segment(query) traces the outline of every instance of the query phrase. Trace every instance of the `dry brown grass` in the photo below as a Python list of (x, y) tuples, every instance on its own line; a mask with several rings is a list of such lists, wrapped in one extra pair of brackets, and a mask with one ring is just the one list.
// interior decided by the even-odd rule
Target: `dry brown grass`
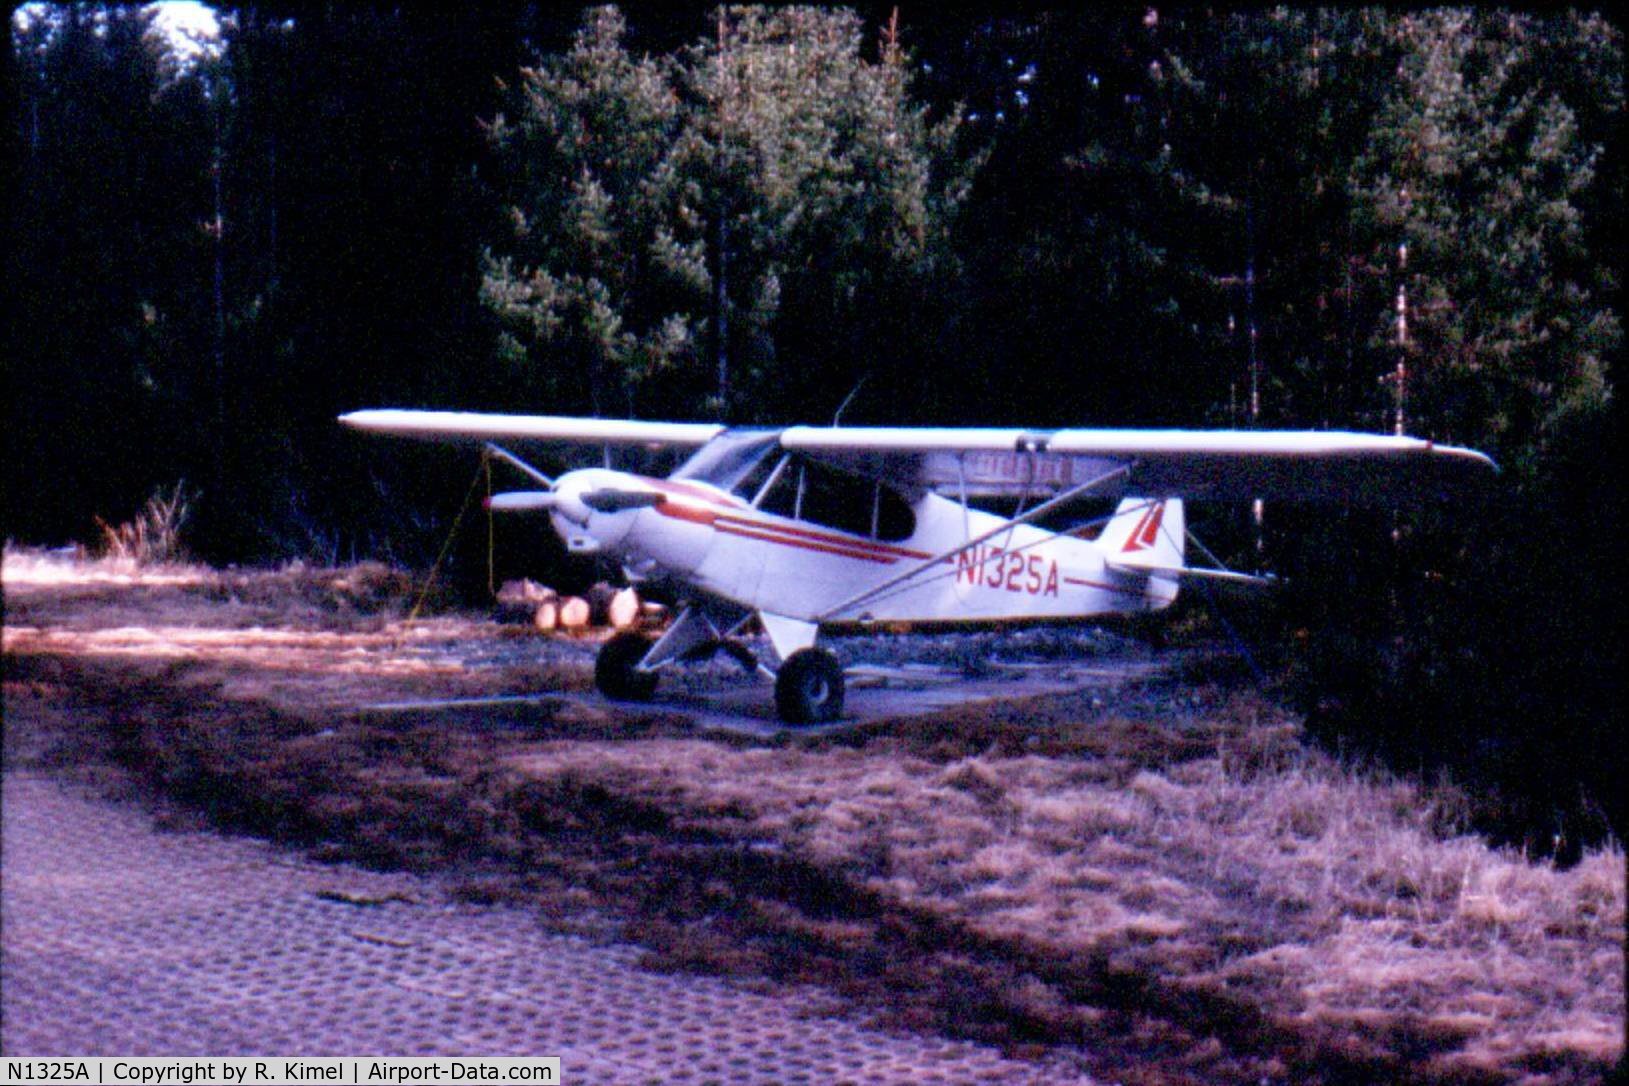
[(182, 531), (190, 514), (191, 501), (183, 481), (176, 484), (168, 496), (159, 488), (130, 520), (114, 525), (99, 516), (95, 519), (101, 534), (100, 549), (104, 557), (143, 566), (161, 566), (182, 561), (187, 556), (182, 540)]
[(1224, 998), (1242, 996), (1326, 1046), (1361, 1060), (1405, 1056), (1410, 1067), (1443, 1073), (1605, 1067), (1623, 1051), (1624, 853), (1614, 845), (1566, 871), (1489, 848), (1475, 837), (1444, 835), (1434, 799), (1412, 784), (1353, 773), (1310, 751), (1281, 752), (1269, 768), (1242, 767), (1226, 752), (1105, 779), (1102, 764), (1036, 756), (972, 756), (947, 763), (901, 755), (892, 743), (879, 752), (725, 751), (687, 739), (601, 749), (563, 743), (515, 757), (510, 763), (529, 777), (603, 775), (690, 810), (735, 811), (743, 835), (772, 841), (873, 891), (997, 941), (1014, 941), (1062, 959), (1094, 959), (1120, 971)]
[(460, 661), (503, 645), (489, 625), (453, 615), (414, 635), (399, 626), (404, 589), (385, 571), (293, 571), (153, 586), (49, 584), (7, 617), (7, 757), (81, 768), (98, 752), (136, 768), (216, 821), (305, 843), (324, 854), (412, 868), (464, 864), (472, 899), (532, 900), (557, 922), (587, 923), (608, 911), (651, 948), (653, 964), (821, 982), (907, 1027), (948, 1030), (1013, 1048), (1079, 1046), (1081, 1062), (1107, 1077), (1133, 1082), (1360, 1081), (1598, 1081), (1623, 1051), (1624, 851), (1613, 844), (1564, 871), (1457, 833), (1454, 793), (1344, 767), (1300, 744), (1298, 721), (1251, 692), (1203, 686), (1133, 688), (1106, 705), (1059, 697), (879, 725), (828, 738), (761, 744), (703, 738), (660, 712), (629, 717), (561, 701), (515, 713), (361, 714), (340, 707), (391, 696), (586, 686), (586, 667), (529, 677), (520, 666), (466, 669)]

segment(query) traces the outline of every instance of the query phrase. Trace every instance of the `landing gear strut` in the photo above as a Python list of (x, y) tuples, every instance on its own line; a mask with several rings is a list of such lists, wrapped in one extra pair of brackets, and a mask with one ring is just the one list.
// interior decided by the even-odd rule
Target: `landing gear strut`
[(776, 678), (775, 692), (778, 715), (786, 722), (797, 724), (825, 723), (836, 719), (842, 712), (845, 688), (842, 668), (834, 654), (827, 650), (818, 648), (805, 648), (795, 652), (785, 661)]

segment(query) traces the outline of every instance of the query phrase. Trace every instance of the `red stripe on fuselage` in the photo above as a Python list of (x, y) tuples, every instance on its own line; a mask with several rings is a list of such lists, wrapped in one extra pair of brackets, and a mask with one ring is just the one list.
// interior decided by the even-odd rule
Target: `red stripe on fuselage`
[(733, 516), (713, 508), (665, 497), (655, 508), (659, 514), (670, 518), (712, 527), (719, 531), (746, 538), (882, 564), (893, 564), (899, 555), (915, 557), (916, 553), (826, 534), (806, 531), (762, 521)]
[(654, 508), (661, 515), (675, 519), (710, 526), (714, 526), (719, 514), (713, 510), (664, 498)]
[[(928, 553), (861, 538), (811, 530), (806, 528), (750, 517), (736, 516), (736, 511), (752, 508), (734, 496), (723, 494), (701, 486), (680, 481), (645, 479), (640, 480), (664, 493), (664, 500), (655, 507), (660, 514), (695, 523), (707, 524), (726, 530), (725, 525), (741, 530), (734, 533), (792, 545), (802, 541), (813, 545), (807, 549), (823, 550), (881, 562), (891, 562), (899, 558), (929, 559)], [(710, 510), (695, 507), (694, 501), (714, 508)]]
[(707, 487), (682, 481), (652, 479), (640, 477), (640, 481), (645, 483), (658, 490), (682, 497), (696, 499), (725, 508), (748, 508), (745, 502), (734, 496), (711, 489)]
[(772, 522), (725, 514), (720, 516), (719, 520), (754, 530), (774, 532), (804, 540), (852, 549), (890, 558), (905, 558), (928, 559), (930, 554), (859, 538), (815, 531), (799, 527)]
[(724, 523), (726, 518), (719, 518), (720, 522), (716, 526), (718, 531), (742, 537), (769, 542), (804, 550), (832, 554), (848, 558), (882, 564), (893, 564), (898, 560), (892, 557), (837, 545), (794, 538), (769, 531), (760, 531), (732, 523)]

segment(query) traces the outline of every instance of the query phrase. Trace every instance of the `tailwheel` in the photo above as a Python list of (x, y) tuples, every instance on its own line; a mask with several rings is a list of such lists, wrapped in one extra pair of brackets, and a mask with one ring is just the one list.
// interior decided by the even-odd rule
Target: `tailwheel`
[(653, 696), (658, 680), (657, 672), (638, 671), (636, 666), (650, 650), (650, 639), (636, 633), (626, 632), (614, 636), (602, 646), (595, 660), (595, 683), (598, 689), (609, 698), (620, 700), (647, 701)]
[(801, 724), (823, 723), (836, 719), (842, 711), (844, 698), (844, 677), (842, 669), (834, 654), (827, 650), (816, 648), (805, 648), (793, 653), (780, 669), (775, 682), (776, 703), (779, 716), (788, 723)]

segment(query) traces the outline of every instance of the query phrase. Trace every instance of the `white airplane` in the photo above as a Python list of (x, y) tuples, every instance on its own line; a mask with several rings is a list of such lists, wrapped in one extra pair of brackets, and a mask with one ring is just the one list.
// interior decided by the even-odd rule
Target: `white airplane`
[[(616, 559), (633, 580), (667, 578), (685, 602), (662, 637), (623, 632), (606, 643), (596, 659), (596, 684), (609, 698), (649, 700), (662, 669), (724, 649), (774, 679), (777, 711), (789, 723), (835, 720), (843, 710), (844, 673), (833, 653), (816, 645), (820, 631), (876, 623), (947, 624), (1054, 621), (1159, 610), (1172, 604), (1184, 577), (1259, 582), (1262, 578), (1185, 564), (1184, 499), (1324, 498), (1396, 501), (1461, 493), (1497, 470), (1484, 454), (1414, 438), (1342, 432), (1060, 429), (1056, 430), (837, 427), (731, 428), (715, 424), (385, 409), (351, 412), (339, 420), (358, 431), (479, 443), (547, 488), (494, 494), (488, 504), (496, 511), (545, 511), (570, 552)], [(694, 450), (664, 479), (602, 467), (579, 468), (552, 480), (497, 441), (596, 446), (611, 447)], [(1121, 499), (1100, 532), (1047, 530), (1036, 523), (1087, 497)], [(755, 616), (767, 636), (774, 659), (760, 662), (734, 636)], [(975, 499), (1017, 500), (1017, 512), (1005, 517), (972, 506)]]

